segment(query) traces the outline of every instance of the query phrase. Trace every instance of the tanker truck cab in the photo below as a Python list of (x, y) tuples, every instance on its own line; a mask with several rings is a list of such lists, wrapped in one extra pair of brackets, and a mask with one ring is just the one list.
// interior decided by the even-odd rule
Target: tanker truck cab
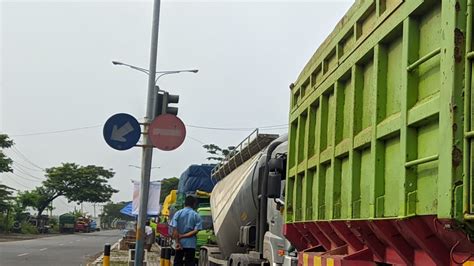
[[(219, 181), (212, 192), (211, 203), (211, 209), (215, 236), (217, 241), (217, 245), (206, 245), (201, 247), (200, 252), (199, 265), (294, 265), (298, 258), (290, 256), (290, 244), (283, 236), (283, 223), (284, 193), (286, 170), (287, 136), (279, 137), (272, 134), (273, 138), (263, 145), (260, 143), (252, 146), (252, 141), (245, 141), (247, 145), (227, 161), (234, 166), (233, 170), (229, 165), (216, 166), (213, 177)], [(236, 157), (240, 157), (239, 153), (243, 154), (247, 153), (248, 158), (240, 161), (240, 166)], [(255, 146), (267, 147), (263, 149), (255, 149)], [(270, 136), (262, 134), (259, 139)], [(254, 154), (249, 153), (253, 150)]]
[(284, 238), (282, 230), (283, 228), (284, 219), (283, 212), (285, 207), (284, 202), (286, 178), (287, 151), (288, 145), (287, 140), (276, 148), (267, 164), (268, 168), (267, 191), (267, 218), (268, 230), (264, 233), (263, 252), (263, 257), (268, 261), (270, 265), (282, 265), (289, 266), (297, 264), (297, 254), (291, 251), (294, 249), (286, 238)]

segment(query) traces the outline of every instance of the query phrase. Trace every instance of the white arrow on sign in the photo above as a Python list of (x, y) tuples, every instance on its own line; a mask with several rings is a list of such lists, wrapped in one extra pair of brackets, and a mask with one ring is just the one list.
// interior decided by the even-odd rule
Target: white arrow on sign
[(129, 122), (128, 122), (118, 129), (117, 125), (114, 125), (111, 136), (111, 140), (122, 142), (126, 142), (127, 140), (123, 137), (128, 134), (134, 130), (132, 126)]

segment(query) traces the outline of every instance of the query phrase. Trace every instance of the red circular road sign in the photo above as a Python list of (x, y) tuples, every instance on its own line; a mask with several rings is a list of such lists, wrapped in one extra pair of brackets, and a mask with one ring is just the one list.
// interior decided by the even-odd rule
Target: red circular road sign
[(179, 147), (184, 141), (186, 134), (186, 129), (184, 124), (181, 119), (174, 115), (168, 114), (164, 114), (155, 118), (150, 125), (148, 130), (148, 134), (151, 141), (154, 146), (159, 149), (165, 151), (170, 151), (175, 149)]

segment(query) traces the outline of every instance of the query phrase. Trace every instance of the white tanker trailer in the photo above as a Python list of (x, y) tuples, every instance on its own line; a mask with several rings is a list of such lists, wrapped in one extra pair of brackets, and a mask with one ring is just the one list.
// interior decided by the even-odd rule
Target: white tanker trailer
[(210, 203), (214, 229), (218, 245), (206, 245), (201, 247), (199, 259), (199, 266), (219, 265), (296, 265), (297, 261), (296, 254), (292, 254), (290, 244), (283, 236), (282, 232), (284, 200), (284, 189), (286, 170), (287, 136), (265, 135), (259, 134), (257, 130), (255, 140), (248, 138), (237, 149), (233, 155), (214, 169), (212, 176), (219, 181), (213, 190)]

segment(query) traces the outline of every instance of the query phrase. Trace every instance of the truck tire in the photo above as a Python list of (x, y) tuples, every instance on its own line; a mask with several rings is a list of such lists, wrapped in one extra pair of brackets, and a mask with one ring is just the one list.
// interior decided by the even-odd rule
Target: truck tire
[(16, 229), (21, 229), (21, 225), (20, 222), (16, 221), (13, 223), (13, 228)]
[(207, 250), (205, 249), (200, 249), (199, 259), (198, 264), (198, 266), (209, 266), (208, 256), (207, 254)]

